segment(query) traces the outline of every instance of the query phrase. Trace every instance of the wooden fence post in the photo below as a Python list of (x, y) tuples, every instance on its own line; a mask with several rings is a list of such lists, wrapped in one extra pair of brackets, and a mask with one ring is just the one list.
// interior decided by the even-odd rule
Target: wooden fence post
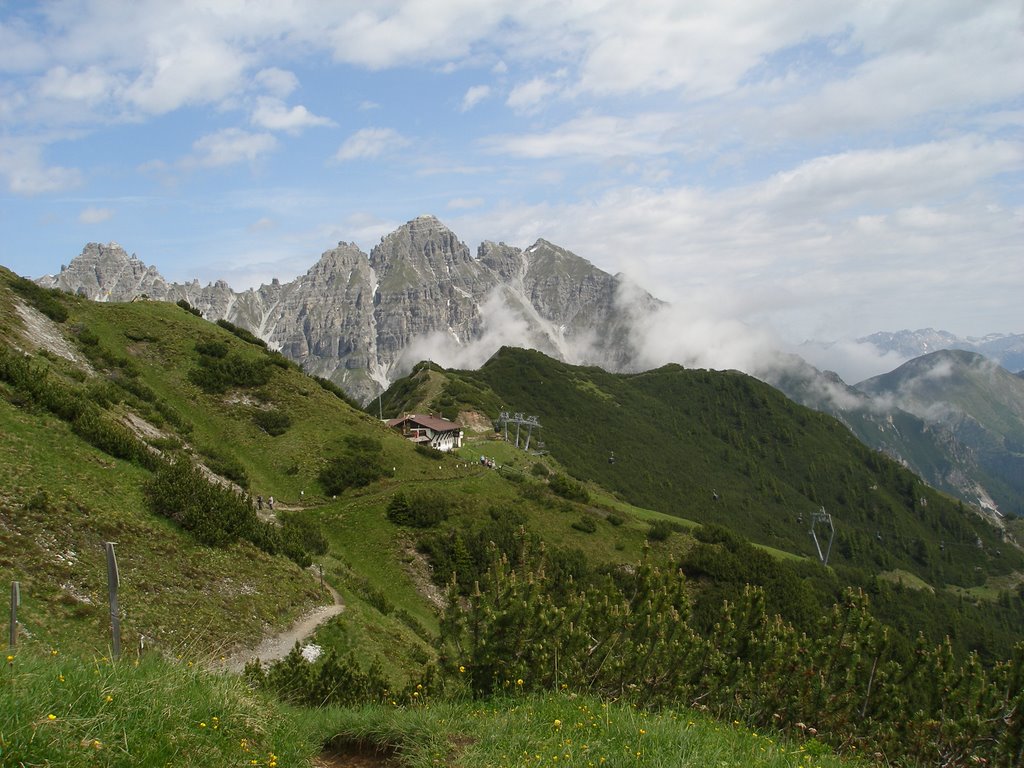
[(112, 651), (113, 659), (119, 659), (121, 650), (120, 621), (118, 601), (119, 576), (114, 547), (114, 542), (105, 542), (107, 568), (109, 600), (112, 636)]
[(16, 645), (18, 632), (17, 609), (20, 605), (21, 600), (20, 595), (20, 582), (14, 581), (11, 588), (10, 613), (9, 647), (13, 650)]

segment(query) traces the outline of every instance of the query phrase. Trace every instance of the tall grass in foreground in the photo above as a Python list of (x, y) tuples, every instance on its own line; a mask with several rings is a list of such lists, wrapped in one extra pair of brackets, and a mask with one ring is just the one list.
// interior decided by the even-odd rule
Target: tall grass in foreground
[(137, 662), (66, 657), (54, 650), (47, 655), (25, 651), (0, 657), (0, 766), (195, 766), (261, 766), (273, 768), (306, 764), (317, 749), (275, 702), (249, 690), (239, 678), (213, 674), (187, 662), (172, 663), (153, 656)]
[(689, 710), (646, 712), (631, 705), (569, 694), (524, 694), (489, 701), (441, 701), (410, 693), (408, 703), (308, 710), (285, 706), (249, 689), (239, 677), (209, 672), (186, 661), (173, 662), (153, 656), (138, 662), (75, 658), (54, 651), (39, 653), (28, 650), (0, 659), (0, 766), (88, 766), (186, 766), (191, 768), (259, 766), (270, 768), (309, 766), (324, 744), (342, 756), (353, 749), (390, 755), (389, 765), (416, 768), (456, 767), (687, 768), (839, 768), (852, 766), (812, 739), (801, 745), (715, 721)]
[(345, 744), (382, 745), (395, 752), (400, 765), (415, 768), (454, 766), (461, 768), (627, 768), (837, 768), (858, 765), (859, 761), (837, 757), (826, 747), (812, 739), (802, 745), (713, 720), (691, 710), (647, 712), (626, 704), (564, 694), (548, 694), (496, 699), (490, 702), (432, 702), (404, 707), (373, 706), (337, 712), (334, 716), (335, 747), (343, 754)]

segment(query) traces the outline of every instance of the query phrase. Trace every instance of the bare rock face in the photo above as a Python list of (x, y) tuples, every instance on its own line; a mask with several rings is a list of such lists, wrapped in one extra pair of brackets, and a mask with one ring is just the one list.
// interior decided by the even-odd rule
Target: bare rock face
[(129, 256), (119, 244), (112, 242), (106, 245), (95, 243), (87, 244), (80, 255), (76, 258), (56, 276), (40, 279), (40, 284), (80, 295), (95, 301), (127, 301), (142, 294), (162, 299), (168, 290), (167, 284), (155, 267), (148, 267), (134, 255)]
[(481, 326), (480, 303), (497, 282), (494, 273), (473, 259), (468, 248), (445, 226), (435, 218), (423, 216), (413, 220), (387, 236), (371, 251), (370, 264), (377, 278), (374, 315), (376, 322), (378, 351), (385, 365), (393, 364), (413, 339), (439, 332), (450, 334), (458, 344), (478, 336)]
[(312, 373), (332, 380), (364, 403), (419, 360), (408, 357), (439, 344), (449, 350), (494, 343), (493, 353), (502, 343), (529, 346), (573, 363), (597, 364), (615, 370), (630, 370), (633, 356), (630, 334), (632, 316), (655, 309), (661, 303), (641, 290), (623, 298), (623, 280), (599, 270), (584, 259), (543, 239), (525, 250), (502, 243), (483, 242), (475, 257), (450, 229), (431, 215), (410, 221), (387, 236), (367, 255), (354, 244), (344, 243), (324, 253), (308, 272), (288, 284), (277, 281), (237, 293), (225, 282), (170, 284), (156, 271), (116, 244), (89, 244), (59, 275), (40, 278), (38, 283), (102, 301), (128, 301), (144, 294), (152, 299), (170, 301), (186, 300), (210, 320), (225, 319), (252, 332)]

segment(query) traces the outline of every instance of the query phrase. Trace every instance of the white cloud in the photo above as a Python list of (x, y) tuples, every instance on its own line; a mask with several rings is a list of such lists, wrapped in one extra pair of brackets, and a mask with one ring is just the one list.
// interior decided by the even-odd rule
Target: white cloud
[(112, 218), (114, 214), (114, 210), (107, 208), (99, 208), (90, 206), (82, 210), (78, 217), (79, 221), (86, 224), (95, 224), (104, 222)]
[(965, 136), (954, 140), (932, 142), (898, 149), (863, 149), (815, 158), (801, 164), (792, 170), (777, 173), (764, 184), (755, 200), (764, 205), (824, 211), (861, 206), (885, 208), (916, 200), (957, 196), (983, 178), (1024, 167), (1024, 146), (1010, 141), (986, 141), (979, 137)]
[(270, 130), (285, 131), (295, 134), (305, 128), (336, 125), (330, 118), (313, 115), (305, 106), (297, 105), (290, 109), (279, 99), (271, 97), (259, 97), (251, 118), (252, 124)]
[(79, 186), (83, 181), (80, 169), (54, 165), (48, 165), (43, 161), (41, 144), (33, 141), (18, 139), (7, 139), (0, 137), (0, 177), (6, 178), (8, 189), (13, 193), (20, 196), (30, 196), (66, 190)]
[(203, 137), (194, 142), (192, 155), (184, 161), (185, 166), (218, 167), (244, 162), (254, 163), (259, 157), (276, 149), (277, 142), (273, 135), (266, 133), (252, 133), (236, 128), (228, 128)]
[(642, 14), (627, 3), (609, 3), (598, 13), (572, 20), (572, 26), (586, 31), (577, 90), (599, 94), (648, 93), (678, 90), (691, 97), (704, 98), (728, 93), (770, 53), (821, 35), (844, 29), (852, 14), (840, 3), (812, 0), (782, 3), (757, 0), (741, 4), (708, 2), (654, 2), (645, 4)]
[[(893, 149), (836, 154), (812, 159), (764, 180), (718, 190), (686, 185), (663, 188), (618, 187), (592, 199), (559, 204), (509, 205), (464, 217), (457, 225), (462, 235), (525, 244), (542, 236), (587, 257), (606, 271), (628, 273), (657, 296), (674, 303), (700, 300), (720, 317), (734, 318), (752, 326), (771, 325), (783, 336), (830, 338), (865, 335), (879, 329), (947, 325), (951, 302), (970, 307), (973, 326), (955, 330), (966, 334), (1002, 329), (998, 307), (1012, 306), (1024, 280), (1024, 260), (1019, 259), (1022, 210), (994, 205), (983, 191), (986, 180), (1021, 167), (1021, 149), (1013, 144), (972, 138)], [(868, 228), (863, 227), (863, 208), (886, 207)]]
[(280, 99), (284, 99), (297, 89), (299, 84), (298, 79), (293, 72), (276, 67), (268, 67), (257, 72), (255, 76), (255, 82), (265, 88), (271, 95)]
[(144, 112), (152, 114), (164, 114), (184, 106), (219, 102), (238, 91), (244, 82), (244, 75), (254, 55), (229, 44), (226, 40), (196, 38), (189, 29), (169, 29), (166, 36), (160, 38), (147, 58), (140, 73), (122, 92), (126, 101)]
[(336, 160), (341, 161), (375, 158), (406, 146), (411, 142), (392, 128), (365, 128), (357, 131), (346, 139), (334, 156)]
[(39, 95), (45, 98), (66, 101), (79, 101), (89, 103), (99, 102), (110, 97), (118, 85), (115, 78), (98, 66), (91, 66), (81, 71), (73, 72), (64, 66), (56, 66), (47, 71), (39, 81), (37, 87)]
[(544, 78), (538, 77), (513, 88), (506, 100), (506, 105), (519, 112), (529, 112), (538, 108), (545, 99), (558, 91), (558, 86)]
[(460, 197), (449, 200), (446, 207), (453, 210), (477, 208), (483, 205), (484, 199), (480, 197), (476, 197), (468, 198)]
[(463, 97), (461, 108), (463, 111), (468, 111), (490, 95), (491, 89), (489, 85), (478, 85), (469, 87)]
[(476, 0), (450, 0), (442, 4), (421, 0), (381, 4), (359, 4), (357, 8), (339, 10), (328, 26), (326, 36), (337, 60), (377, 69), (410, 63), (451, 62), (468, 54), (474, 44), (495, 29), (508, 12), (501, 2), (480, 3)]
[(258, 219), (248, 226), (248, 230), (251, 232), (261, 232), (271, 230), (276, 226), (276, 222), (269, 217), (264, 216)]
[(894, 351), (882, 351), (869, 342), (860, 342), (849, 339), (842, 339), (832, 343), (809, 342), (793, 348), (794, 352), (819, 369), (835, 371), (847, 383), (853, 385), (872, 377), (891, 371), (907, 361), (906, 357)]
[(46, 67), (49, 57), (47, 47), (37, 38), (30, 26), (12, 14), (0, 25), (0, 72), (16, 73), (37, 71)]
[(484, 149), (492, 152), (534, 159), (552, 158), (562, 156), (577, 156), (607, 158), (625, 155), (658, 155), (675, 151), (680, 148), (670, 134), (677, 123), (676, 116), (652, 113), (623, 118), (599, 115), (587, 115), (573, 119), (547, 132), (515, 135), (508, 134), (492, 136), (483, 140)]

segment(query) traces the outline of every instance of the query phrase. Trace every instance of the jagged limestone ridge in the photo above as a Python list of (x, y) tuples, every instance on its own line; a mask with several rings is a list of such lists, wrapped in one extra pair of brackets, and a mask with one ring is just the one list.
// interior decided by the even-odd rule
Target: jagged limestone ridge
[[(617, 371), (631, 367), (630, 314), (620, 307), (621, 276), (610, 276), (579, 256), (542, 239), (526, 250), (485, 241), (474, 258), (466, 244), (434, 216), (420, 216), (382, 238), (368, 255), (349, 242), (325, 252), (307, 273), (286, 284), (277, 280), (236, 294), (224, 280), (201, 286), (197, 280), (182, 284), (167, 282), (154, 267), (149, 267), (116, 244), (90, 244), (59, 275), (40, 278), (39, 283), (102, 301), (129, 301), (141, 295), (168, 301), (186, 300), (212, 321), (223, 318), (251, 331), (316, 375), (330, 378), (364, 402), (416, 361), (406, 359), (413, 340), (440, 340), (460, 348), (511, 322), (515, 329), (515, 343), (534, 347), (572, 362), (603, 365)], [(641, 309), (646, 312), (659, 302), (641, 293)]]

